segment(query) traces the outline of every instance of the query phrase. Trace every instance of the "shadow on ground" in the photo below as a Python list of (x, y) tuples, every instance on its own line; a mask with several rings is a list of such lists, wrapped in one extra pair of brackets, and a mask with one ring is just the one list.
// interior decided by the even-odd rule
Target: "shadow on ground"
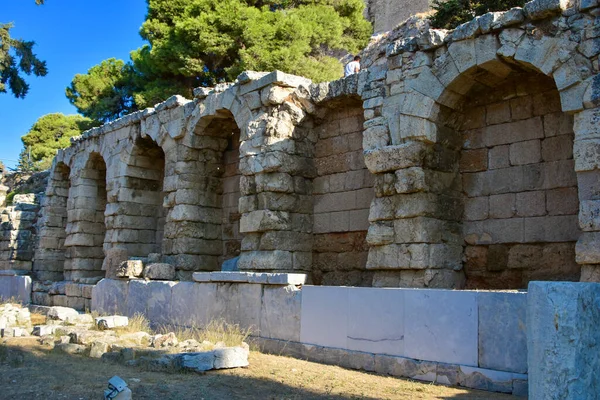
[(334, 400), (357, 399), (479, 399), (506, 400), (515, 398), (511, 396), (421, 383), (312, 363), (285, 357), (251, 353), (250, 368), (214, 371), (203, 374), (148, 371), (80, 356), (54, 352), (35, 343), (33, 338), (24, 346), (21, 339), (16, 345), (14, 338), (8, 345), (0, 345), (0, 399), (75, 399), (100, 399), (110, 377), (118, 375), (127, 381), (133, 392), (133, 399), (170, 399), (174, 400), (195, 399), (329, 399)]

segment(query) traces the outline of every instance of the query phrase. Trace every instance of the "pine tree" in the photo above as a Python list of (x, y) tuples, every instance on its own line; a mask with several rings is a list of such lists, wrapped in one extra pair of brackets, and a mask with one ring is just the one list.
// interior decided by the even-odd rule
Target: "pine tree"
[(70, 138), (79, 135), (84, 131), (96, 125), (91, 119), (77, 115), (65, 115), (61, 113), (53, 113), (40, 117), (33, 125), (26, 135), (21, 138), (24, 146), (19, 157), (19, 169), (27, 171), (44, 170), (50, 167), (52, 160), (55, 155), (57, 150), (70, 146)]
[[(9, 31), (13, 27), (13, 23), (4, 23), (0, 25), (0, 93), (5, 93), (9, 91), (17, 98), (24, 98), (29, 90), (29, 86), (21, 74), (43, 76), (47, 75), (47, 69), (45, 61), (41, 61), (33, 52), (33, 48), (35, 42), (12, 38)], [(41, 5), (44, 0), (36, 0), (36, 4)]]
[[(113, 85), (113, 91), (108, 81), (101, 91), (93, 84), (91, 89), (86, 82), (98, 80), (94, 68), (102, 67), (109, 59), (90, 70), (87, 75), (77, 75), (67, 92), (68, 98), (82, 114), (104, 121), (117, 118), (123, 114), (122, 104), (128, 104), (129, 110), (144, 108), (155, 104), (174, 94), (180, 94), (190, 97), (193, 87), (210, 86), (223, 81), (233, 81), (242, 70), (270, 71), (278, 69), (288, 73), (305, 76), (318, 82), (336, 79), (342, 75), (342, 66), (338, 59), (349, 52), (353, 53), (365, 46), (372, 31), (370, 23), (363, 18), (364, 0), (148, 0), (148, 13), (140, 31), (141, 36), (150, 43), (132, 52), (130, 61), (122, 66), (120, 73), (112, 76), (123, 86)], [(123, 101), (113, 101), (115, 94)]]

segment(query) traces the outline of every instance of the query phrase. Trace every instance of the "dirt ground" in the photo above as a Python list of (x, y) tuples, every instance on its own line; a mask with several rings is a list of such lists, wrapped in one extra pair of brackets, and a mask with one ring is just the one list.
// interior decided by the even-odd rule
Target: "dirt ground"
[(0, 344), (0, 399), (65, 399), (69, 400), (100, 399), (110, 377), (118, 375), (127, 381), (135, 399), (196, 399), (367, 399), (466, 399), (507, 400), (516, 398), (507, 395), (427, 384), (361, 372), (284, 357), (251, 352), (249, 368), (215, 371), (204, 374), (184, 373), (151, 372), (132, 367), (107, 363), (100, 360), (54, 352), (47, 347), (40, 345), (35, 338), (4, 339)]

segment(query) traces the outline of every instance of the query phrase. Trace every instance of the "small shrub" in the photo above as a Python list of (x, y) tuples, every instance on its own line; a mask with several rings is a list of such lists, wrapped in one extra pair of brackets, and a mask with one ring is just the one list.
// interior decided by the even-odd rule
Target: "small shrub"
[(524, 0), (451, 0), (446, 1), (440, 0), (433, 0), (432, 8), (436, 11), (431, 18), (431, 23), (433, 28), (453, 29), (463, 23), (470, 21), (475, 17), (489, 12), (502, 11), (508, 10), (514, 7), (521, 7), (527, 2)]

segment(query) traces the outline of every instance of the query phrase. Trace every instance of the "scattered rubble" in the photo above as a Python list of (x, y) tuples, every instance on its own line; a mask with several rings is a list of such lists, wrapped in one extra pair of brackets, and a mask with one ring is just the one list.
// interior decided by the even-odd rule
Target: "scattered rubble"
[(94, 318), (88, 314), (81, 314), (77, 310), (66, 307), (36, 307), (36, 312), (43, 311), (47, 316), (46, 324), (32, 326), (30, 309), (19, 305), (7, 304), (0, 306), (0, 328), (5, 336), (40, 336), (40, 343), (53, 347), (57, 351), (73, 355), (82, 355), (110, 362), (114, 362), (151, 369), (166, 370), (189, 370), (199, 372), (215, 369), (222, 369), (248, 366), (249, 345), (242, 342), (239, 346), (229, 347), (223, 342), (212, 343), (208, 341), (200, 342), (194, 339), (180, 341), (174, 332), (161, 333), (152, 335), (146, 332), (131, 332), (127, 330), (129, 323), (129, 317), (119, 315), (103, 316)]

